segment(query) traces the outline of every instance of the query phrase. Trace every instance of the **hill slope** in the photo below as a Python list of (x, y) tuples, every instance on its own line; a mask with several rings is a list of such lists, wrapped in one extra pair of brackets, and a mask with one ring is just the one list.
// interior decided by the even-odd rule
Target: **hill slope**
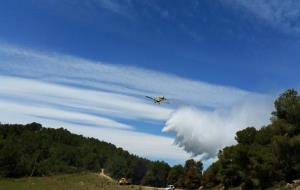
[[(170, 166), (166, 163), (157, 161), (155, 162), (133, 155), (124, 150), (109, 143), (103, 142), (93, 138), (87, 138), (80, 135), (73, 134), (63, 128), (57, 129), (42, 127), (38, 122), (25, 125), (14, 125), (0, 124), (0, 177), (45, 176), (70, 173), (85, 171), (98, 172), (103, 168), (112, 177), (116, 179), (123, 177), (131, 178), (133, 184), (138, 184), (142, 183), (148, 185), (163, 186), (167, 184), (167, 177)], [(154, 167), (158, 177), (154, 180), (156, 184), (151, 184), (151, 180), (147, 178), (147, 174), (151, 173)]]
[(154, 188), (138, 186), (131, 185), (127, 186), (120, 186), (114, 181), (109, 180), (94, 173), (81, 173), (77, 174), (61, 175), (46, 177), (30, 177), (15, 179), (0, 179), (0, 190), (47, 190), (59, 189), (70, 190), (158, 190), (158, 188)]

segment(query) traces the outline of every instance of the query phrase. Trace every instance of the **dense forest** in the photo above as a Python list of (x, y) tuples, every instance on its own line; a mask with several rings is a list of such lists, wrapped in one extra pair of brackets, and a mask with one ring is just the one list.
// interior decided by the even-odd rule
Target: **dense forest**
[(300, 97), (295, 90), (288, 90), (275, 101), (275, 110), (272, 114), (271, 120), (271, 124), (258, 130), (253, 127), (249, 127), (236, 133), (236, 145), (224, 148), (218, 155), (218, 161), (211, 165), (204, 173), (202, 183), (207, 189), (219, 185), (226, 187), (231, 187), (240, 186), (244, 189), (264, 189), (268, 187), (283, 184), (300, 178)]
[(7, 124), (0, 124), (0, 177), (7, 177), (42, 176), (80, 172), (85, 171), (98, 172), (103, 168), (112, 178), (119, 179), (126, 176), (133, 184), (140, 184), (159, 187), (169, 184), (175, 184), (179, 187), (194, 188), (199, 187), (201, 182), (202, 166), (201, 161), (187, 160), (185, 166), (178, 165), (171, 168), (167, 163), (160, 161), (151, 161), (131, 154), (124, 150), (109, 143), (103, 142), (93, 138), (87, 138), (80, 135), (73, 134), (63, 128), (55, 129), (42, 127), (38, 122), (25, 125)]

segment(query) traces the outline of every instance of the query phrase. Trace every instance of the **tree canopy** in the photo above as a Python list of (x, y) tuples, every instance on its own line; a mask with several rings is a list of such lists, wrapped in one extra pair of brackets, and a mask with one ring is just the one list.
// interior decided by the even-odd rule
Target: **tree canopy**
[(208, 188), (222, 184), (225, 188), (230, 187), (240, 186), (244, 189), (264, 189), (275, 185), (282, 182), (291, 182), (292, 180), (300, 178), (300, 98), (296, 90), (290, 89), (283, 93), (275, 102), (275, 106), (276, 110), (272, 113), (271, 123), (267, 126), (265, 126), (258, 130), (253, 127), (249, 127), (236, 133), (236, 145), (224, 148), (218, 155), (218, 161), (210, 166), (205, 172), (203, 176), (202, 185)]

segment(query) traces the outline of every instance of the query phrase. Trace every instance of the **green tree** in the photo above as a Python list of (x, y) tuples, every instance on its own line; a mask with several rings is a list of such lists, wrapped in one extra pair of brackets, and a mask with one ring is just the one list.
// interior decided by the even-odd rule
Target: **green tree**
[(152, 164), (151, 164), (150, 168), (147, 172), (142, 181), (142, 184), (147, 185), (151, 185), (155, 187), (162, 187), (167, 185), (167, 177), (170, 169), (169, 165), (164, 162), (157, 161)]
[(283, 93), (274, 103), (276, 109), (272, 114), (271, 123), (257, 131), (254, 127), (249, 127), (236, 133), (237, 145), (226, 147), (221, 151), (218, 156), (219, 160), (208, 168), (203, 177), (203, 185), (210, 188), (219, 184), (228, 187), (240, 186), (244, 189), (266, 189), (280, 182), (289, 182), (300, 177), (300, 122), (300, 98), (295, 90), (291, 89)]
[(167, 179), (168, 183), (168, 184), (172, 184), (176, 186), (177, 187), (182, 187), (182, 182), (178, 181), (183, 177), (183, 172), (184, 170), (182, 166), (180, 165), (176, 165), (172, 167), (169, 172), (168, 175)]
[(196, 189), (200, 187), (201, 183), (202, 172), (203, 166), (201, 161), (196, 162), (195, 160), (191, 159), (185, 162), (184, 170), (183, 183), (183, 187), (189, 189)]
[(290, 89), (288, 90), (282, 94), (280, 96), (275, 102), (275, 105), (276, 111), (272, 113), (275, 116), (280, 119), (286, 120), (288, 122), (292, 124), (295, 124), (299, 129), (300, 125), (300, 98), (298, 95), (297, 91), (294, 90), (294, 89)]
[(215, 162), (205, 171), (203, 175), (201, 184), (206, 188), (210, 188), (209, 189), (214, 187), (221, 183), (220, 175), (219, 170), (220, 172), (220, 162)]
[(236, 139), (238, 143), (243, 144), (251, 144), (253, 143), (257, 132), (255, 128), (253, 127), (249, 127), (247, 128), (237, 132), (236, 135), (235, 139)]

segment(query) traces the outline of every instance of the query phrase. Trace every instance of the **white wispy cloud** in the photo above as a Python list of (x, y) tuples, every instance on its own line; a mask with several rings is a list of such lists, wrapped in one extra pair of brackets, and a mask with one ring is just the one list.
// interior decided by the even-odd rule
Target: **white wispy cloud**
[[(133, 129), (133, 127), (125, 124), (121, 123), (115, 121), (104, 117), (98, 116), (93, 116), (88, 114), (78, 113), (79, 112), (61, 110), (56, 108), (51, 108), (51, 106), (47, 107), (39, 105), (34, 106), (30, 103), (20, 103), (18, 102), (16, 103), (12, 101), (8, 100), (1, 100), (0, 103), (0, 108), (6, 112), (8, 112), (4, 115), (8, 115), (6, 114), (11, 112), (12, 116), (17, 113), (20, 114), (24, 114), (25, 116), (29, 116), (29, 118), (32, 118), (31, 123), (36, 118), (53, 118), (59, 120), (68, 120), (72, 122), (79, 122), (83, 124), (84, 125), (91, 125), (107, 127), (113, 128), (128, 129)], [(1, 116), (2, 121), (7, 121), (7, 119), (12, 117), (7, 116), (5, 117)], [(23, 123), (25, 122), (23, 121), (19, 121)], [(16, 119), (18, 118), (13, 118)], [(15, 121), (10, 121), (13, 122)]]
[(148, 103), (137, 98), (115, 93), (102, 91), (98, 90), (98, 91), (87, 89), (81, 89), (77, 87), (73, 87), (60, 84), (52, 84), (48, 82), (42, 82), (35, 80), (12, 77), (0, 77), (0, 80), (5, 84), (0, 87), (2, 98), (12, 98), (22, 100), (29, 102), (37, 102), (41, 104), (48, 104), (48, 106), (58, 104), (62, 106), (76, 108), (106, 115), (114, 115), (114, 117), (136, 119), (163, 120), (167, 119), (172, 111), (172, 109), (156, 106)]
[(114, 130), (110, 130), (102, 128), (90, 128), (92, 127), (83, 128), (80, 126), (73, 126), (75, 125), (69, 127), (70, 130), (77, 133), (82, 134), (104, 140), (108, 142), (112, 141), (116, 145), (124, 148), (132, 153), (154, 159), (164, 159), (169, 160), (171, 159), (177, 161), (182, 161), (190, 158), (190, 155), (180, 148), (174, 145), (173, 138), (139, 132), (134, 131)]
[(114, 13), (122, 15), (128, 16), (128, 7), (130, 3), (130, 1), (126, 0), (121, 1), (117, 0), (90, 0), (93, 2), (108, 10), (109, 10)]
[[(82, 89), (28, 79), (4, 76), (0, 76), (1, 85), (0, 88), (0, 121), (7, 123), (23, 123), (38, 122), (50, 127), (64, 127), (74, 133), (81, 134), (90, 137), (94, 137), (112, 143), (129, 151), (132, 153), (152, 159), (171, 159), (177, 162), (181, 162), (191, 156), (174, 145), (172, 138), (159, 135), (148, 134), (133, 130), (139, 127), (129, 125), (116, 121), (117, 118), (141, 119), (156, 120), (166, 120), (171, 110), (166, 108), (162, 108), (149, 104), (144, 103), (136, 98), (112, 93)], [(67, 109), (69, 107), (77, 109)], [(112, 117), (112, 119), (106, 117)]]
[(296, 0), (223, 0), (222, 2), (228, 3), (232, 5), (236, 5), (240, 8), (242, 8), (247, 11), (248, 11), (257, 17), (264, 20), (272, 25), (280, 28), (287, 31), (293, 31), (300, 32), (300, 2)]
[(230, 87), (209, 84), (204, 82), (191, 80), (172, 75), (144, 69), (119, 65), (112, 65), (100, 62), (94, 62), (79, 58), (56, 54), (45, 54), (28, 50), (24, 50), (8, 46), (2, 46), (0, 49), (0, 56), (2, 56), (2, 60), (0, 72), (17, 76), (33, 78), (46, 81), (60, 83), (67, 83), (70, 85), (79, 85), (84, 88), (94, 88), (98, 90), (102, 90), (131, 95), (140, 96), (146, 93), (149, 95), (156, 95), (161, 94), (180, 101), (177, 102), (184, 102), (184, 104), (189, 104), (214, 108), (219, 107), (224, 107), (239, 103), (249, 96), (260, 96), (262, 95)]
[[(231, 87), (209, 84), (204, 82), (186, 79), (173, 75), (139, 68), (120, 65), (113, 65), (55, 53), (48, 53), (19, 48), (7, 45), (0, 45), (0, 118), (1, 122), (19, 123), (38, 122), (50, 127), (65, 127), (74, 132), (108, 141), (126, 149), (133, 153), (151, 158), (160, 158), (176, 160), (182, 160), (188, 158), (191, 154), (209, 157), (214, 157), (218, 149), (230, 144), (234, 143), (234, 132), (249, 125), (261, 126), (268, 121), (268, 113), (272, 108), (267, 100), (268, 96)], [(138, 126), (132, 126), (126, 121), (134, 121), (142, 124), (155, 122), (163, 126), (166, 121), (164, 131), (171, 131), (176, 133), (175, 144), (173, 139), (162, 134), (147, 134)], [(146, 95), (164, 95), (172, 100), (170, 105), (155, 105), (143, 97)], [(180, 109), (183, 105), (186, 109)]]
[[(110, 142), (129, 151), (134, 154), (152, 159), (164, 159), (168, 160), (172, 159), (176, 162), (182, 163), (182, 161), (187, 159), (191, 156), (175, 145), (174, 146), (172, 138), (159, 135), (154, 135), (131, 130), (126, 130), (129, 126), (106, 119), (102, 120), (97, 117), (93, 118), (87, 115), (59, 110), (50, 108), (27, 104), (23, 104), (12, 102), (5, 100), (6, 101), (0, 100), (0, 110), (4, 110), (6, 111), (1, 111), (0, 120), (6, 123), (22, 123), (24, 124), (33, 122), (33, 121), (41, 123), (47, 127), (52, 127), (56, 128), (61, 127), (68, 129), (73, 133), (81, 134), (87, 137), (93, 137), (108, 142)], [(110, 126), (106, 128), (100, 127), (104, 125), (104, 126)], [(75, 123), (80, 120), (79, 124)], [(94, 126), (89, 126), (91, 124)]]

